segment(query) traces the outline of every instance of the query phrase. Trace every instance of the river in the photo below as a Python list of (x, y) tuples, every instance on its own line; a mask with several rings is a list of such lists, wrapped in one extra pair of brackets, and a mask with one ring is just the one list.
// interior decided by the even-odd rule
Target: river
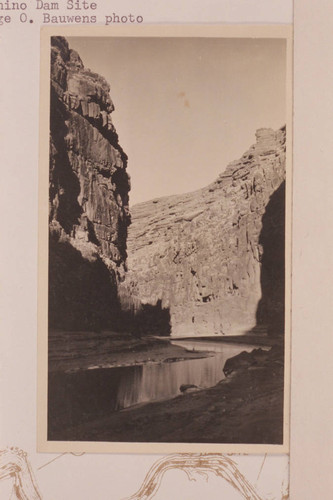
[(78, 371), (73, 373), (58, 372), (49, 374), (49, 423), (52, 427), (61, 425), (70, 426), (83, 420), (121, 410), (140, 404), (172, 398), (181, 394), (180, 385), (193, 385), (199, 388), (208, 388), (215, 385), (224, 378), (223, 369), (226, 360), (243, 351), (249, 352), (258, 346), (239, 343), (229, 343), (200, 340), (171, 340), (172, 344), (180, 346), (187, 350), (203, 352), (203, 357), (198, 359), (172, 360), (156, 363), (145, 363), (140, 365), (108, 368), (98, 368)]
[(255, 346), (243, 344), (224, 344), (220, 342), (190, 341), (172, 341), (175, 345), (180, 345), (188, 350), (210, 352), (210, 356), (197, 359), (189, 359), (185, 360), (152, 364), (146, 364), (138, 366), (134, 369), (122, 368), (122, 373), (117, 391), (116, 402), (116, 410), (123, 409), (137, 404), (164, 399), (168, 399), (181, 394), (180, 385), (194, 385), (200, 388), (208, 388), (213, 386), (224, 378), (223, 368), (227, 359), (234, 356), (243, 351), (250, 352)]

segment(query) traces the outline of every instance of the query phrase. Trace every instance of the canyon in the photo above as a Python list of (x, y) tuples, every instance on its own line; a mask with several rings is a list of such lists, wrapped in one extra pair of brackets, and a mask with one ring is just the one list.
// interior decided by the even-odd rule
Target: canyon
[(70, 49), (64, 37), (53, 37), (51, 51), (51, 82), (49, 240), (49, 327), (77, 330), (125, 330), (140, 335), (144, 334), (180, 337), (189, 336), (237, 335), (253, 332), (282, 336), (284, 328), (285, 218), (286, 130), (259, 129), (256, 133), (256, 142), (237, 160), (229, 164), (214, 182), (194, 192), (147, 201), (129, 208), (130, 179), (127, 173), (127, 156), (121, 147), (111, 116), (114, 106), (110, 96), (110, 86), (103, 77), (85, 68), (78, 54)]
[(110, 87), (104, 78), (85, 68), (78, 54), (69, 48), (67, 40), (62, 37), (53, 37), (51, 41), (51, 74), (49, 215), (49, 327), (73, 329), (98, 329), (112, 326), (119, 316), (118, 284), (124, 277), (126, 266), (126, 252), (127, 230), (130, 220), (128, 205), (129, 177), (126, 171), (127, 158), (118, 141), (118, 136), (111, 117), (114, 107), (110, 95)]
[(128, 272), (121, 286), (124, 295), (130, 296), (138, 302), (152, 306), (158, 304), (161, 310), (169, 311), (171, 335), (178, 337), (186, 336), (239, 335), (251, 332), (283, 336), (284, 327), (284, 264), (286, 141), (286, 130), (284, 126), (279, 130), (261, 129), (256, 132), (256, 143), (249, 148), (240, 159), (229, 164), (216, 180), (203, 189), (190, 193), (151, 200), (137, 205), (131, 208), (132, 221), (128, 236)]
[(127, 170), (128, 159), (120, 144), (111, 116), (114, 109), (108, 82), (101, 76), (84, 67), (82, 60), (63, 37), (51, 37), (49, 185), (48, 422), (48, 440), (167, 442), (262, 443), (283, 443), (284, 354), (285, 234), (286, 129), (258, 129), (255, 142), (240, 158), (227, 166), (215, 181), (194, 192), (154, 199), (129, 208), (130, 179)]

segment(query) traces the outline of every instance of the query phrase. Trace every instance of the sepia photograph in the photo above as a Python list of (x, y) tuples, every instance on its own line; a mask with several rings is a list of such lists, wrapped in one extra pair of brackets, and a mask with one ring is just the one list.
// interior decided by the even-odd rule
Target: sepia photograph
[(199, 450), (212, 444), (229, 451), (269, 450), (279, 452), (288, 448), (290, 336), (290, 296), (291, 128), (290, 37), (287, 29), (237, 29), (148, 29), (141, 34), (129, 29), (122, 32), (93, 29), (47, 31), (43, 39), (43, 60), (40, 137), (39, 344), (39, 444), (49, 451), (88, 451), (123, 451), (122, 444), (151, 445), (160, 444), (151, 450)]

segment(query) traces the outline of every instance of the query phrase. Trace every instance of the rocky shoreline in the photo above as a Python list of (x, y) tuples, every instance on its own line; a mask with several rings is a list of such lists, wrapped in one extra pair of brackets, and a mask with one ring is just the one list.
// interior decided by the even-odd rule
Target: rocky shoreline
[(281, 444), (283, 440), (283, 400), (284, 376), (283, 347), (274, 347), (267, 351), (255, 349), (250, 353), (242, 353), (228, 360), (224, 367), (227, 377), (215, 386), (208, 389), (185, 391), (181, 395), (171, 399), (140, 405), (116, 412), (101, 414), (92, 419), (69, 428), (59, 428), (52, 433), (51, 440), (129, 442), (161, 442), (236, 443)]

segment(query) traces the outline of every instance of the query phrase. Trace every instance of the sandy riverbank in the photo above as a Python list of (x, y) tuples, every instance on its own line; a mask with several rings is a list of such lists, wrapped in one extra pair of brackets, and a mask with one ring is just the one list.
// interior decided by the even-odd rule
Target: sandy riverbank
[(49, 372), (70, 372), (89, 369), (133, 366), (145, 363), (154, 363), (178, 361), (185, 359), (196, 359), (209, 356), (210, 352), (197, 352), (188, 350), (180, 346), (170, 344), (169, 339), (147, 338), (139, 338), (121, 333), (111, 332), (96, 333), (92, 332), (74, 332), (52, 331), (49, 337)]

